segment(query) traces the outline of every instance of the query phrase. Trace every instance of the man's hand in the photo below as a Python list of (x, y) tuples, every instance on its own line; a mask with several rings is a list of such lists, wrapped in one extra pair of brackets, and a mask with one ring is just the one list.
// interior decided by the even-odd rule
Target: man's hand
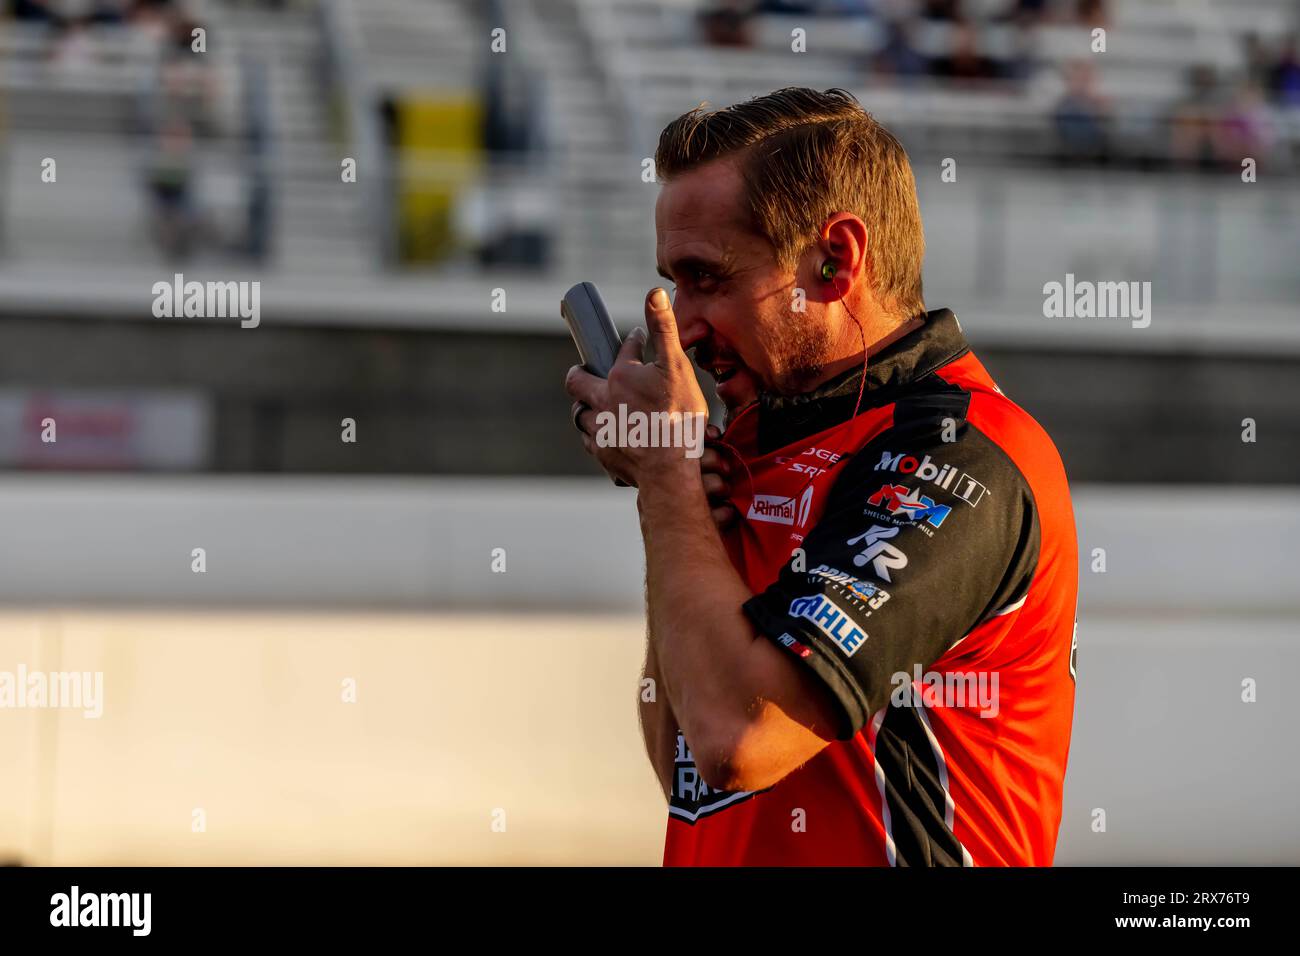
[[(700, 464), (705, 492), (709, 500), (711, 515), (715, 525), (720, 531), (725, 530), (735, 523), (740, 515), (731, 501), (731, 465), (718, 448), (713, 445), (707, 445), (700, 459)], [(706, 437), (711, 443), (721, 438), (722, 432), (717, 426), (709, 425), (706, 431)]]
[[(690, 361), (682, 349), (668, 296), (662, 289), (654, 289), (647, 298), (645, 309), (646, 323), (654, 343), (656, 358), (650, 365), (643, 361), (647, 334), (638, 328), (627, 337), (606, 380), (591, 374), (579, 365), (571, 368), (566, 378), (566, 392), (589, 408), (574, 419), (583, 432), (584, 446), (611, 476), (638, 487), (645, 481), (699, 469), (708, 408)], [(653, 447), (649, 442), (654, 413), (668, 412), (682, 416), (671, 432), (688, 444), (695, 435), (700, 447)], [(646, 416), (645, 444), (622, 443), (616, 429), (601, 428), (621, 421), (633, 422), (638, 415)]]

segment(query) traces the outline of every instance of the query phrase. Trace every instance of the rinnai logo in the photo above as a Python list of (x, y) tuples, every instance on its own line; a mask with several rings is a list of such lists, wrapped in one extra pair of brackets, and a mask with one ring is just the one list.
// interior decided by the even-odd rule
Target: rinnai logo
[(887, 539), (894, 537), (901, 531), (898, 527), (885, 527), (873, 524), (867, 531), (860, 535), (850, 539), (846, 543), (851, 546), (862, 544), (867, 545), (862, 552), (854, 556), (853, 562), (856, 567), (864, 567), (870, 564), (875, 574), (884, 581), (891, 582), (890, 569), (898, 570), (907, 566), (908, 558), (900, 549), (888, 543)]
[(766, 494), (755, 494), (747, 516), (753, 520), (803, 527), (806, 523), (809, 516), (814, 488), (808, 487), (796, 503), (794, 497)]
[(134, 936), (148, 936), (151, 931), (151, 893), (81, 893), (77, 885), (73, 885), (68, 893), (56, 893), (50, 899), (51, 906), (50, 925), (56, 927), (131, 927)]
[(925, 496), (900, 485), (885, 484), (868, 498), (868, 505), (883, 506), (892, 514), (902, 514), (914, 521), (924, 521), (934, 527), (940, 527), (951, 511), (950, 507), (936, 504), (932, 498)]
[(788, 610), (791, 616), (807, 619), (840, 647), (848, 657), (852, 657), (867, 639), (867, 635), (856, 626), (846, 612), (825, 595), (813, 595), (793, 599)]

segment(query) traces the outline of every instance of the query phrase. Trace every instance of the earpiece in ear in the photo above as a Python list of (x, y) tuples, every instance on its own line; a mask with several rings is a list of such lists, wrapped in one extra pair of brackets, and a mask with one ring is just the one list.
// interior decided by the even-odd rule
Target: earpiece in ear
[(823, 263), (821, 274), (824, 281), (832, 281), (836, 273), (836, 268), (833, 262), (829, 260)]

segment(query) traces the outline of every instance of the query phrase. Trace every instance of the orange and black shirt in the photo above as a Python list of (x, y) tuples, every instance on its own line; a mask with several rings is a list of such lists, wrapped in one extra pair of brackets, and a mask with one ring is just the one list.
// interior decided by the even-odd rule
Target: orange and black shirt
[(745, 464), (732, 467), (734, 504), (743, 518), (723, 536), (732, 561), (755, 595), (743, 607), (758, 631), (810, 667), (838, 703), (842, 721), (839, 738), (768, 790), (732, 793), (708, 788), (693, 764), (689, 741), (678, 735), (664, 859), (665, 865), (1050, 865), (1059, 827), (1075, 689), (1074, 633), (1078, 575), (1076, 538), (1068, 484), (1058, 452), (1041, 426), (1003, 394), (968, 346), (954, 314), (943, 309), (927, 315), (924, 325), (872, 358), (856, 416), (862, 371), (849, 372), (808, 395), (763, 397), (729, 424), (722, 441)]

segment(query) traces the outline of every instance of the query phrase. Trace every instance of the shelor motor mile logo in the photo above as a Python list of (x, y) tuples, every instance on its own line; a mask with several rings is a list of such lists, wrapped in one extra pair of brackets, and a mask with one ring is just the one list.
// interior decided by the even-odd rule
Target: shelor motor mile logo
[(867, 505), (883, 510), (896, 519), (904, 520), (918, 527), (931, 537), (934, 533), (925, 524), (938, 529), (951, 512), (951, 507), (939, 505), (930, 497), (901, 485), (887, 484), (883, 485), (867, 499)]

